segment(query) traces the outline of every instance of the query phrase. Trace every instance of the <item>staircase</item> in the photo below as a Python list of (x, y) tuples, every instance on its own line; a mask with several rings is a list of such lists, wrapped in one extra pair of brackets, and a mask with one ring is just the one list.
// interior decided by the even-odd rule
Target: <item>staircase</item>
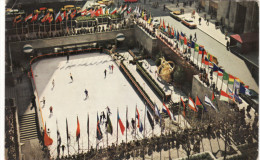
[(25, 142), (25, 141), (33, 139), (38, 138), (37, 128), (36, 117), (36, 113), (30, 113), (32, 114), (27, 114), (20, 116), (19, 115), (20, 131), (20, 138), (21, 142)]

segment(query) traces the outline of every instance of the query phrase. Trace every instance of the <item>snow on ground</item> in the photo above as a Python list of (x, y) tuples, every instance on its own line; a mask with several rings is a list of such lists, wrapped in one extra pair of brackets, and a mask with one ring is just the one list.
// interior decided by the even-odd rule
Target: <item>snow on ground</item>
[[(143, 125), (144, 121), (145, 108), (144, 104), (127, 80), (116, 65), (108, 55), (96, 53), (91, 54), (70, 56), (70, 60), (67, 64), (66, 58), (62, 57), (42, 60), (33, 65), (33, 71), (36, 76), (35, 81), (40, 101), (44, 96), (46, 100), (45, 106), (41, 102), (43, 120), (47, 125), (47, 129), (51, 129), (49, 135), (53, 140), (53, 144), (49, 147), (52, 157), (57, 157), (57, 127), (56, 120), (58, 123), (58, 128), (61, 135), (61, 144), (66, 146), (64, 155), (67, 155), (66, 118), (68, 121), (68, 125), (71, 142), (69, 146), (70, 155), (78, 152), (78, 144), (76, 141), (77, 117), (78, 115), (80, 126), (80, 152), (86, 152), (88, 148), (87, 123), (87, 117), (89, 113), (90, 125), (90, 146), (96, 147), (96, 136), (97, 112), (100, 117), (101, 112), (104, 111), (106, 115), (106, 108), (108, 105), (112, 113), (110, 117), (113, 127), (113, 135), (108, 134), (108, 141), (109, 145), (117, 142), (117, 108), (119, 111), (119, 115), (125, 126), (126, 118), (126, 106), (128, 106), (128, 118), (131, 127), (131, 119), (135, 117), (135, 108), (137, 105)], [(106, 147), (107, 138), (105, 132), (105, 123), (101, 123), (101, 130), (103, 134), (103, 138), (99, 143), (99, 147)], [(152, 130), (147, 118), (145, 119), (146, 136), (152, 136)], [(119, 143), (125, 140), (125, 132), (123, 136), (119, 126), (118, 141)], [(130, 133), (134, 130), (130, 127), (127, 133), (128, 141), (133, 140), (135, 136)], [(160, 131), (160, 128), (157, 124), (153, 133), (159, 135)], [(144, 135), (137, 131), (137, 139), (142, 139)], [(85, 99), (84, 89), (87, 89), (89, 93), (89, 97)], [(113, 73), (109, 69), (109, 65), (113, 64), (115, 67)], [(53, 105), (53, 114), (50, 114), (49, 107)], [(108, 72), (106, 78), (104, 75), (105, 68)], [(54, 88), (52, 88), (52, 82), (53, 78), (55, 82)], [(73, 83), (70, 78), (70, 72), (73, 77)]]

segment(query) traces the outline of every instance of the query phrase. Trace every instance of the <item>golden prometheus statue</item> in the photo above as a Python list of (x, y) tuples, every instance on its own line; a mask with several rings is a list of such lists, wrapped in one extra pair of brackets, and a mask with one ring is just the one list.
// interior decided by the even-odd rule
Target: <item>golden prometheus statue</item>
[(158, 67), (157, 72), (159, 77), (168, 83), (172, 82), (172, 74), (174, 70), (175, 64), (171, 61), (166, 61), (164, 57), (160, 58), (161, 60), (161, 65)]

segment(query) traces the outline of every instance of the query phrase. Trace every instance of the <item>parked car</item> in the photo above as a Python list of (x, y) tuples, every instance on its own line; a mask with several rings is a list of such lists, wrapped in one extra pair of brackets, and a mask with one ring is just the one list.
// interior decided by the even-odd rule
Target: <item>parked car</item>
[(184, 24), (184, 25), (191, 29), (195, 29), (197, 27), (193, 20), (194, 19), (184, 18), (180, 21)]
[(179, 11), (174, 11), (170, 13), (171, 17), (177, 20), (177, 21), (181, 21), (181, 17), (179, 16), (181, 16), (181, 12)]

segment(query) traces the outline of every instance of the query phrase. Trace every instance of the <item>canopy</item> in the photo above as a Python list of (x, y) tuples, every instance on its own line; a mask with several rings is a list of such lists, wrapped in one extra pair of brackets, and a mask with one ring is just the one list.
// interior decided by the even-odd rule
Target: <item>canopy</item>
[(238, 42), (242, 44), (243, 43), (248, 43), (257, 42), (258, 40), (258, 33), (246, 33), (239, 35), (240, 34), (231, 35), (230, 37), (234, 39)]

